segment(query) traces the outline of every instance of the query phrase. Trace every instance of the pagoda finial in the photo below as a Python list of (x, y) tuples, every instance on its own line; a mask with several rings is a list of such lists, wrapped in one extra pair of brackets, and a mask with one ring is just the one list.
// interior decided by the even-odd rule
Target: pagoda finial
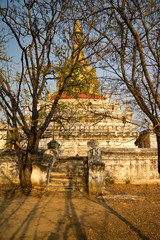
[(81, 57), (81, 59), (86, 57), (84, 57), (83, 48), (83, 34), (82, 27), (79, 20), (76, 20), (75, 24), (74, 25), (73, 41), (73, 49), (75, 53), (80, 50), (79, 57), (80, 59)]
[(131, 120), (133, 115), (132, 114), (129, 107), (128, 99), (126, 99), (126, 106), (125, 113), (126, 119)]
[(115, 92), (115, 97), (114, 104), (118, 105), (117, 104), (119, 105), (119, 103), (117, 95), (117, 89)]
[(79, 20), (76, 20), (75, 24), (74, 25), (74, 44), (77, 45), (81, 44), (83, 42), (83, 38), (82, 34), (83, 36), (82, 27)]

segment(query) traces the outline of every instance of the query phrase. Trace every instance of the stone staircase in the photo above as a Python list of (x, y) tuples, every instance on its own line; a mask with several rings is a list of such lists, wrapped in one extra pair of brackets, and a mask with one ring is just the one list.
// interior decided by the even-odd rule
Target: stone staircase
[(79, 157), (75, 156), (77, 157), (58, 157), (55, 162), (51, 172), (50, 178), (50, 182), (48, 188), (48, 189), (57, 194), (75, 195), (86, 194), (88, 193), (88, 176), (87, 157)]

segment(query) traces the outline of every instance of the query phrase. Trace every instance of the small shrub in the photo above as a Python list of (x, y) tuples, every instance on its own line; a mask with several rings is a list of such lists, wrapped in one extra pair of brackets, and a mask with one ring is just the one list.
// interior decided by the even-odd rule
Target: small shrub
[(126, 178), (125, 182), (126, 184), (130, 184), (131, 182), (129, 178)]
[(113, 177), (110, 176), (109, 173), (106, 175), (105, 182), (107, 184), (114, 184), (115, 182), (113, 178)]

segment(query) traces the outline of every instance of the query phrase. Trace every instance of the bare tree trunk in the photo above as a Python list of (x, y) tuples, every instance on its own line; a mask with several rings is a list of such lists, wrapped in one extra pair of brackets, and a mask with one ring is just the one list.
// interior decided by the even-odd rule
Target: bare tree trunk
[(31, 136), (29, 139), (27, 149), (25, 153), (17, 149), (16, 150), (18, 156), (19, 172), (19, 176), (20, 184), (22, 191), (24, 194), (28, 194), (31, 192), (32, 188), (31, 176), (32, 172), (32, 164), (35, 159), (36, 159), (38, 151), (38, 142), (40, 142), (33, 137), (35, 136)]
[(32, 188), (31, 178), (32, 170), (32, 158), (31, 153), (27, 152), (25, 158), (23, 157), (25, 156), (22, 156), (21, 161), (21, 165), (19, 169), (19, 175), (20, 183), (22, 190), (25, 194), (29, 194)]

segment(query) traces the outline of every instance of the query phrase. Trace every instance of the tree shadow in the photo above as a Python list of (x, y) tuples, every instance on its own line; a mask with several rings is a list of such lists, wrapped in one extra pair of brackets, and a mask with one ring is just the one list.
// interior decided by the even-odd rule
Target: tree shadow
[[(0, 216), (4, 213), (6, 209), (8, 209), (10, 205), (11, 205), (15, 198), (16, 200), (17, 198), (16, 192), (18, 188), (19, 190), (19, 187), (15, 185), (11, 185), (11, 186), (7, 188), (7, 190), (3, 193), (4, 197), (1, 203), (0, 208)], [(19, 198), (18, 204), (14, 207), (9, 215), (6, 219), (1, 222), (0, 221), (0, 226), (1, 226), (11, 218), (21, 207), (25, 202), (26, 200), (26, 196), (22, 196), (24, 197)]]
[(25, 235), (29, 227), (32, 222), (32, 220), (37, 211), (38, 207), (40, 203), (41, 199), (39, 199), (36, 204), (35, 204), (33, 208), (27, 216), (19, 226), (16, 231), (15, 231), (10, 239), (11, 240), (15, 239), (20, 230), (22, 230), (23, 226), (24, 228), (22, 232), (20, 237), (18, 238), (22, 239), (23, 239), (23, 238)]
[(139, 237), (140, 239), (145, 240), (151, 240), (136, 227), (129, 221), (121, 215), (111, 207), (107, 204), (103, 198), (103, 197), (100, 199), (96, 199), (94, 200), (88, 197), (86, 197), (89, 201), (93, 201), (95, 203), (99, 204), (104, 207), (104, 208), (108, 210), (119, 219), (132, 229), (132, 231), (136, 233)]
[(70, 228), (74, 228), (76, 235), (77, 240), (87, 240), (87, 236), (84, 229), (83, 228), (81, 224), (82, 221), (83, 223), (83, 219), (81, 219), (81, 222), (76, 212), (76, 210), (73, 203), (71, 198), (69, 199), (67, 199), (66, 204), (66, 213), (68, 217), (69, 215), (69, 209), (70, 211), (70, 220), (68, 224), (66, 224), (65, 230), (63, 235), (65, 240), (66, 238), (67, 240), (67, 234)]
[[(40, 238), (37, 236), (39, 223), (42, 217), (41, 215), (43, 210), (49, 203), (50, 202), (52, 202), (52, 199), (54, 197), (54, 193), (52, 197), (52, 198), (48, 198), (48, 201), (44, 203), (43, 202), (43, 196), (40, 196), (40, 195), (36, 197), (37, 202), (36, 203), (33, 207), (32, 209), (21, 223), (14, 233), (13, 233), (11, 238), (10, 239), (10, 240), (17, 239), (17, 235), (18, 235), (21, 230), (21, 234), (18, 237), (20, 238), (18, 239), (23, 239), (25, 236), (30, 226), (32, 226), (32, 221), (36, 216), (37, 221), (36, 222), (36, 226), (34, 232), (34, 240), (36, 240)], [(29, 198), (32, 198), (32, 196), (27, 196), (27, 200)], [(38, 214), (38, 212), (41, 208), (41, 210)], [(44, 218), (46, 218), (45, 216)]]
[(48, 238), (48, 240), (59, 240), (62, 236), (63, 234), (63, 239), (66, 240), (70, 240), (70, 229), (73, 232), (75, 239), (80, 240), (86, 240), (88, 239), (84, 228), (83, 229), (82, 223), (84, 222), (84, 218), (85, 214), (83, 216), (83, 212), (81, 215), (81, 220), (76, 211), (76, 207), (75, 207), (71, 197), (67, 197), (66, 195), (65, 202), (65, 210), (63, 216), (58, 220), (57, 227), (55, 232), (51, 232)]
[[(59, 219), (57, 224), (56, 231), (55, 232), (51, 232), (48, 238), (48, 240), (59, 240), (62, 236), (63, 234), (63, 239), (65, 240), (69, 240), (71, 239), (69, 233), (70, 229), (74, 232), (75, 238), (78, 240), (87, 240), (87, 236), (85, 231), (81, 223), (84, 222), (83, 214), (82, 212), (81, 219), (80, 219), (76, 211), (76, 208), (72, 200), (72, 199), (77, 198), (77, 194), (75, 193), (78, 193), (79, 198), (83, 197), (84, 193), (80, 190), (77, 182), (75, 180), (74, 183), (72, 178), (77, 172), (77, 164), (72, 164), (72, 169), (70, 169), (68, 165), (67, 168), (67, 176), (69, 180), (68, 188), (66, 188), (66, 191), (64, 195), (65, 201), (65, 206), (64, 213), (60, 219)], [(78, 177), (82, 177), (82, 179), (85, 177), (78, 174)]]
[[(9, 230), (11, 230), (7, 227), (10, 226), (9, 220), (12, 218), (15, 218), (15, 223), (17, 219), (16, 219), (20, 212), (17, 211), (21, 211), (22, 216), (23, 218), (23, 209), (21, 209), (23, 205), (28, 204), (27, 200), (32, 198), (32, 196), (26, 196), (19, 192), (20, 196), (18, 195), (16, 191), (19, 187), (9, 188), (9, 186), (5, 192), (4, 190), (4, 197), (1, 202), (0, 211), (0, 220), (2, 219), (2, 221), (0, 221), (0, 228), (1, 228), (0, 235), (0, 240), (2, 236), (4, 238), (3, 233), (4, 229)], [(20, 224), (15, 225), (16, 230), (13, 232), (11, 237), (9, 237), (10, 240), (17, 239), (17, 235), (19, 234), (18, 238), (23, 239), (28, 230), (30, 225), (32, 224), (32, 220), (35, 216), (39, 207), (40, 202), (41, 204), (41, 199), (40, 195), (36, 197), (36, 203), (29, 213), (28, 214)], [(35, 235), (35, 239), (39, 239), (36, 236), (37, 227), (36, 226)], [(43, 210), (43, 205), (42, 208)], [(37, 225), (38, 227), (38, 222)]]
[(13, 186), (15, 185), (11, 179), (6, 175), (2, 169), (0, 169), (0, 172), (3, 176), (5, 180), (6, 178), (8, 182)]
[[(78, 211), (78, 207), (77, 203), (80, 203), (80, 201), (74, 201), (75, 198), (71, 196), (68, 196), (68, 190), (62, 200), (62, 209), (58, 204), (54, 207), (54, 202), (58, 201), (60, 198), (53, 193), (47, 198), (47, 196), (44, 198), (41, 196), (34, 198), (33, 202), (29, 200), (33, 197), (31, 196), (24, 196), (19, 198), (15, 195), (15, 191), (7, 191), (2, 202), (0, 214), (5, 216), (5, 211), (10, 205), (11, 210), (10, 214), (2, 219), (4, 219), (0, 224), (2, 228), (3, 224), (7, 224), (10, 218), (14, 219), (18, 215), (16, 213), (20, 210), (23, 205), (24, 204), (28, 204), (28, 200), (33, 203), (29, 209), (27, 207), (27, 215), (24, 214), (23, 220), (20, 222), (18, 222), (18, 227), (15, 223), (15, 228), (11, 235), (10, 240), (17, 239), (17, 238), (22, 239), (26, 237), (31, 232), (31, 228), (34, 224), (33, 232), (34, 240), (39, 239), (39, 234), (40, 227), (43, 227), (43, 219), (48, 225), (50, 224), (52, 228), (48, 228), (47, 236), (44, 234), (47, 234), (42, 231), (41, 239), (48, 237), (48, 240), (59, 240), (63, 238), (65, 240), (70, 240), (72, 234), (74, 237), (74, 239), (81, 240), (87, 240), (88, 238), (86, 230), (86, 219), (88, 216), (87, 206), (87, 202), (85, 203), (86, 205), (81, 211)], [(107, 201), (102, 198), (100, 199), (91, 198), (85, 195), (83, 195), (78, 197), (79, 200), (84, 199), (95, 204), (95, 210), (97, 204), (103, 207), (104, 209), (105, 216), (100, 224), (105, 228), (107, 223), (107, 219), (109, 214), (113, 214), (117, 218), (133, 231), (140, 239), (145, 240), (149, 240), (149, 238), (144, 234), (136, 227), (129, 221), (124, 217), (107, 204)], [(56, 223), (53, 219), (51, 214), (45, 214), (45, 208), (48, 211), (53, 212), (53, 217), (56, 210), (58, 213), (58, 217), (55, 217)], [(13, 202), (16, 198), (16, 205), (14, 201), (13, 208), (11, 203)], [(59, 212), (60, 211), (63, 213), (59, 214)], [(88, 225), (92, 228), (92, 225)], [(105, 209), (107, 210), (105, 213)], [(93, 207), (94, 210), (94, 204)]]
[[(70, 229), (74, 235), (75, 239), (80, 240), (88, 240), (85, 230), (82, 225), (83, 222), (84, 224), (84, 218), (86, 213), (85, 209), (81, 214), (79, 218), (76, 210), (76, 206), (74, 204), (72, 199), (78, 198), (82, 198), (83, 196), (87, 194), (86, 187), (87, 176), (84, 170), (83, 168), (83, 175), (77, 172), (77, 168), (77, 163), (72, 162), (72, 169), (68, 164), (66, 168), (67, 170), (67, 176), (69, 180), (68, 186), (65, 191), (64, 198), (65, 196), (65, 207), (64, 212), (62, 216), (58, 221), (57, 225), (56, 230), (55, 232), (51, 232), (48, 238), (48, 240), (58, 240), (63, 237), (64, 240), (70, 240)], [(84, 186), (84, 188), (82, 192), (81, 189), (82, 188), (74, 178), (74, 177), (77, 173), (77, 177), (81, 178), (83, 182)], [(84, 164), (86, 163), (84, 161), (83, 163), (83, 167), (84, 169), (85, 168)]]

